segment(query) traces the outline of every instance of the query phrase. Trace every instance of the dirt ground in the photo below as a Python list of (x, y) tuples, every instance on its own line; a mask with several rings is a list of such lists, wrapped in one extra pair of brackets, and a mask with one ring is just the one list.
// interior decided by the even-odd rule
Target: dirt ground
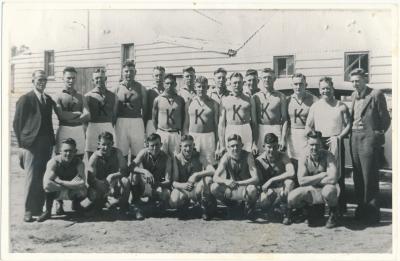
[[(10, 199), (12, 207), (10, 211), (10, 252), (27, 253), (167, 253), (175, 252), (184, 253), (300, 253), (392, 253), (392, 215), (391, 210), (385, 209), (382, 215), (382, 223), (378, 226), (367, 228), (352, 221), (355, 206), (350, 204), (348, 213), (344, 216), (342, 226), (329, 230), (324, 227), (310, 228), (304, 223), (287, 226), (277, 223), (271, 223), (263, 218), (262, 212), (254, 223), (247, 220), (225, 220), (222, 212), (216, 220), (207, 221), (195, 218), (187, 220), (178, 220), (171, 209), (164, 218), (148, 218), (142, 221), (129, 220), (105, 211), (103, 217), (93, 218), (79, 218), (70, 213), (66, 216), (55, 216), (50, 220), (43, 223), (23, 223), (23, 194), (24, 176), (16, 161), (16, 155), (11, 156), (11, 184)], [(70, 209), (70, 205), (66, 204), (67, 214)]]

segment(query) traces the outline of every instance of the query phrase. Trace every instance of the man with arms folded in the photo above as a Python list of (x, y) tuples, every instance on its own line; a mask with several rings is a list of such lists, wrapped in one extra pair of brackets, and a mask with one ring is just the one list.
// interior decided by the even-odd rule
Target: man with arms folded
[(204, 167), (200, 160), (199, 153), (196, 152), (194, 148), (194, 140), (192, 136), (188, 135), (183, 135), (181, 139), (181, 150), (179, 154), (174, 155), (173, 168), (173, 190), (170, 199), (170, 204), (172, 208), (176, 208), (180, 219), (185, 218), (188, 213), (188, 208), (191, 200), (197, 203), (200, 203), (202, 210), (202, 218), (209, 221), (211, 217), (216, 209), (217, 202), (210, 192), (210, 186), (212, 182), (212, 177), (215, 171), (212, 165), (209, 164)]
[(253, 125), (255, 119), (252, 116), (252, 104), (250, 99), (251, 98), (243, 94), (243, 76), (239, 73), (232, 73), (230, 79), (232, 90), (232, 95), (225, 97), (223, 97), (221, 105), (221, 114), (219, 124), (219, 137), (220, 149), (218, 153), (220, 158), (223, 153), (224, 153), (226, 145), (226, 138), (234, 134), (238, 134), (243, 141), (243, 149), (249, 152), (257, 150), (256, 145), (253, 141), (255, 141)]
[(92, 80), (95, 86), (95, 88), (84, 95), (88, 104), (91, 117), (87, 127), (86, 136), (86, 141), (85, 150), (89, 159), (92, 154), (97, 150), (98, 141), (98, 137), (102, 132), (106, 131), (112, 134), (114, 133), (113, 123), (115, 120), (117, 105), (117, 99), (115, 94), (107, 89), (106, 84), (107, 79), (106, 74), (104, 69), (100, 68), (94, 71)]
[(146, 135), (147, 137), (151, 134), (156, 132), (152, 119), (152, 110), (155, 98), (159, 95), (163, 93), (164, 89), (164, 84), (165, 68), (161, 66), (157, 66), (153, 68), (153, 74), (154, 86), (147, 90), (147, 106), (148, 106), (146, 118), (147, 121), (146, 126)]
[[(168, 206), (171, 191), (170, 191), (172, 175), (172, 163), (170, 158), (167, 153), (161, 150), (161, 139), (159, 135), (154, 133), (147, 136), (147, 147), (140, 151), (137, 156), (133, 161), (129, 168), (131, 173), (130, 179), (132, 188), (132, 200), (135, 204), (139, 204), (140, 198), (143, 197), (149, 197), (150, 201), (155, 207), (161, 211), (165, 210)], [(158, 206), (156, 204), (158, 200)]]
[(236, 203), (245, 202), (244, 214), (248, 219), (255, 220), (255, 208), (258, 197), (257, 187), (259, 179), (257, 170), (252, 153), (242, 149), (243, 145), (240, 135), (234, 134), (227, 137), (227, 153), (223, 155), (213, 177), (213, 182), (211, 186), (211, 191), (213, 195), (227, 205), (228, 209), (228, 216), (232, 216), (232, 212)]
[(198, 76), (195, 81), (195, 87), (196, 95), (189, 103), (186, 111), (185, 124), (185, 129), (188, 129), (189, 134), (193, 137), (197, 152), (200, 152), (200, 159), (204, 167), (209, 164), (214, 165), (215, 163), (215, 157), (216, 143), (218, 136), (217, 132), (218, 124), (218, 104), (207, 95), (208, 85), (208, 79), (202, 76)]
[(274, 208), (278, 207), (283, 214), (282, 224), (288, 225), (291, 223), (289, 209), (287, 206), (287, 197), (290, 191), (294, 190), (295, 184), (294, 180), (295, 178), (295, 172), (294, 167), (289, 158), (285, 153), (279, 151), (278, 137), (272, 133), (266, 133), (264, 140), (264, 151), (255, 161), (260, 177), (260, 182), (262, 191), (260, 198), (261, 207), (268, 210), (269, 214), (273, 214)]
[(98, 137), (98, 149), (93, 153), (88, 162), (87, 171), (89, 189), (88, 196), (92, 203), (91, 208), (93, 208), (91, 214), (99, 213), (106, 204), (110, 207), (119, 205), (120, 212), (129, 214), (129, 205), (128, 201), (130, 192), (130, 188), (129, 175), (126, 161), (119, 149), (113, 146), (114, 143), (112, 134), (108, 132), (103, 132)]
[(136, 69), (133, 61), (126, 61), (122, 67), (122, 75), (123, 79), (119, 86), (115, 90), (115, 94), (117, 97), (117, 109), (115, 129), (116, 143), (116, 147), (120, 149), (127, 160), (128, 160), (129, 150), (131, 155), (131, 160), (135, 157), (140, 150), (144, 148), (145, 136), (144, 120), (143, 119), (147, 114), (147, 92), (144, 86), (135, 80)]
[(60, 141), (60, 154), (55, 156), (48, 162), (45, 174), (43, 180), (43, 187), (45, 191), (46, 209), (44, 213), (37, 219), (39, 223), (51, 218), (51, 213), (54, 199), (67, 200), (72, 200), (72, 210), (80, 212), (84, 209), (80, 204), (81, 201), (86, 198), (87, 192), (85, 184), (84, 164), (80, 158), (76, 155), (77, 151), (76, 147), (77, 145), (74, 139), (70, 138)]
[(169, 154), (170, 157), (173, 157), (174, 153), (179, 151), (180, 135), (183, 129), (185, 114), (185, 102), (183, 98), (176, 93), (176, 77), (170, 73), (164, 76), (164, 85), (165, 89), (163, 93), (157, 97), (154, 101), (152, 113), (152, 118), (154, 126), (158, 134), (160, 135), (162, 144), (162, 150)]
[(264, 88), (259, 92), (252, 96), (253, 108), (252, 115), (255, 120), (255, 126), (253, 131), (258, 132), (255, 136), (255, 142), (258, 146), (259, 152), (263, 152), (263, 139), (266, 133), (274, 133), (279, 139), (279, 150), (285, 150), (286, 142), (282, 133), (286, 133), (287, 127), (287, 107), (285, 95), (278, 91), (274, 90), (274, 83), (276, 79), (275, 73), (271, 68), (266, 68), (261, 71), (261, 76)]
[(317, 131), (312, 131), (307, 134), (308, 140), (308, 153), (300, 158), (298, 169), (298, 181), (300, 186), (289, 193), (288, 198), (288, 204), (289, 208), (299, 208), (306, 207), (308, 214), (308, 222), (309, 226), (319, 225), (323, 220), (325, 209), (325, 203), (329, 208), (329, 217), (325, 225), (328, 228), (332, 228), (338, 225), (338, 212), (337, 208), (340, 189), (337, 182), (339, 177), (336, 165), (336, 161), (334, 155), (329, 151), (322, 149), (322, 141), (321, 143), (322, 134)]

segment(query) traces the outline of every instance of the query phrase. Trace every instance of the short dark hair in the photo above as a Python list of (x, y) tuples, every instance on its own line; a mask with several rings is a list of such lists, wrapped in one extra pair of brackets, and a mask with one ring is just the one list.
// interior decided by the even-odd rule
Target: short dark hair
[(258, 73), (257, 70), (253, 69), (248, 69), (246, 72), (245, 76), (252, 75), (258, 77)]
[(195, 69), (191, 66), (185, 68), (183, 68), (182, 72), (195, 73)]
[(291, 78), (293, 79), (294, 78), (300, 78), (305, 81), (306, 81), (306, 76), (304, 74), (300, 73), (296, 73), (294, 74), (293, 74)]
[(98, 68), (94, 70), (96, 71), (93, 72), (93, 74), (96, 73), (104, 73), (105, 75), (106, 71), (104, 68)]
[(273, 73), (275, 76), (275, 71), (273, 69), (269, 68), (265, 68), (261, 70), (263, 71), (261, 72), (266, 73)]
[(243, 81), (243, 75), (239, 72), (234, 72), (230, 75), (229, 79), (232, 79), (234, 77), (238, 77), (242, 79)]
[(170, 73), (166, 74), (164, 77), (164, 81), (167, 79), (169, 79), (174, 82), (176, 83), (176, 76)]
[(202, 76), (198, 76), (197, 78), (196, 76), (195, 83), (200, 83), (200, 84), (208, 86), (208, 79), (206, 77)]
[(76, 69), (75, 68), (71, 66), (68, 66), (64, 68), (63, 73), (64, 75), (66, 72), (77, 73)]
[(100, 139), (105, 139), (113, 142), (113, 135), (109, 132), (105, 131), (101, 133), (100, 133), (98, 137), (98, 141), (102, 140)]
[(242, 143), (242, 139), (240, 135), (236, 134), (231, 134), (229, 137), (228, 135), (227, 142), (233, 141), (237, 141), (241, 143)]
[(185, 134), (185, 136), (184, 134), (181, 138), (181, 142), (187, 141), (191, 141), (194, 142), (194, 140), (193, 136)]
[(47, 75), (45, 71), (43, 70), (35, 70), (34, 72), (33, 70), (32, 77), (33, 79), (36, 75), (37, 74), (39, 73), (45, 75), (47, 78)]
[(319, 85), (321, 82), (325, 82), (328, 83), (330, 87), (333, 87), (333, 81), (331, 77), (325, 76), (323, 77), (321, 77), (319, 81)]
[(310, 139), (310, 138), (317, 139), (321, 139), (322, 137), (322, 133), (319, 131), (312, 130), (307, 133), (307, 138)]
[(76, 148), (76, 141), (72, 138), (68, 138), (63, 140), (62, 139), (61, 144), (67, 144), (72, 146)]
[(355, 69), (350, 72), (350, 76), (353, 76), (358, 75), (363, 77), (367, 77), (367, 74), (364, 69), (360, 68), (357, 68)]
[(278, 137), (273, 133), (267, 133), (266, 135), (265, 133), (264, 139), (264, 143), (267, 144), (277, 143), (278, 141)]
[(152, 142), (158, 140), (162, 141), (161, 140), (161, 138), (159, 134), (155, 133), (151, 133), (147, 138), (146, 141), (148, 142)]
[(128, 60), (124, 62), (122, 66), (122, 68), (129, 67), (135, 67), (135, 63), (134, 60)]
[(214, 71), (214, 75), (218, 74), (219, 73), (224, 73), (226, 76), (227, 72), (224, 68), (220, 67), (218, 69)]
[(154, 70), (158, 70), (164, 73), (165, 73), (165, 68), (162, 66), (156, 66), (153, 68), (153, 72)]

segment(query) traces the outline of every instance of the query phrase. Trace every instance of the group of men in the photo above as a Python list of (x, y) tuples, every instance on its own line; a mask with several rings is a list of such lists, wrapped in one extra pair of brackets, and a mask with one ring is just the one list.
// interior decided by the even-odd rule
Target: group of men
[[(257, 203), (271, 215), (279, 213), (284, 224), (291, 224), (294, 212), (305, 212), (310, 225), (322, 221), (326, 203), (329, 207), (328, 228), (336, 226), (340, 215), (346, 212), (343, 160), (343, 140), (350, 132), (355, 188), (358, 206), (354, 217), (368, 224), (376, 224), (380, 220), (379, 201), (378, 152), (384, 142), (383, 137), (391, 122), (383, 92), (367, 87), (367, 76), (361, 68), (349, 73), (355, 90), (350, 110), (343, 102), (335, 99), (332, 78), (324, 77), (319, 81), (320, 99), (307, 91), (306, 77), (302, 74), (293, 74), (292, 79), (293, 95), (288, 97), (274, 89), (275, 73), (270, 67), (261, 70), (261, 89), (258, 70), (248, 69), (245, 75), (234, 71), (227, 79), (227, 71), (219, 67), (214, 73), (215, 86), (210, 90), (207, 77), (197, 76), (193, 67), (183, 68), (183, 84), (178, 91), (176, 77), (159, 65), (153, 69), (154, 86), (146, 88), (135, 80), (136, 68), (132, 60), (123, 64), (120, 84), (114, 90), (106, 87), (106, 71), (100, 68), (93, 73), (94, 89), (83, 95), (75, 90), (77, 71), (72, 67), (66, 67), (63, 72), (64, 89), (53, 99), (44, 92), (47, 80), (44, 71), (33, 72), (33, 90), (18, 100), (14, 122), (14, 130), (21, 149), (21, 165), (26, 171), (25, 206), (24, 222), (32, 222), (35, 215), (40, 223), (51, 217), (53, 201), (57, 200), (57, 214), (64, 214), (62, 200), (71, 199), (74, 211), (85, 211), (80, 202), (87, 197), (91, 203), (87, 208), (97, 214), (103, 207), (114, 208), (137, 219), (144, 219), (141, 205), (143, 196), (159, 210), (175, 208), (180, 218), (187, 216), (189, 207), (194, 201), (202, 210), (202, 219), (209, 220), (215, 215), (218, 200), (227, 207), (230, 216), (238, 209), (251, 220), (256, 218), (255, 211)], [(58, 115), (59, 125), (55, 138), (52, 123), (52, 109)], [(57, 155), (50, 159), (54, 143)], [(87, 159), (86, 169), (83, 162), (85, 151)], [(46, 208), (42, 214), (44, 201)]]

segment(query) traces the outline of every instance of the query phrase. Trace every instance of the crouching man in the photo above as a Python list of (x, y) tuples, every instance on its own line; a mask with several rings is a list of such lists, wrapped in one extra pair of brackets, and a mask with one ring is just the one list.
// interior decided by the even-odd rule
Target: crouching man
[[(164, 211), (168, 206), (171, 190), (170, 192), (172, 169), (172, 165), (171, 160), (167, 153), (161, 150), (162, 143), (160, 135), (153, 133), (147, 137), (147, 147), (140, 151), (130, 166), (131, 174), (130, 178), (132, 191), (132, 202), (137, 205), (141, 197), (149, 197), (151, 203), (159, 210)], [(136, 219), (141, 219), (143, 214), (137, 206)]]
[(87, 196), (87, 190), (85, 184), (84, 164), (78, 156), (76, 156), (77, 151), (75, 139), (69, 138), (62, 141), (60, 145), (60, 154), (52, 158), (47, 164), (46, 171), (43, 180), (43, 187), (45, 191), (46, 207), (45, 212), (36, 220), (39, 222), (43, 222), (51, 217), (51, 212), (54, 200), (72, 200), (72, 209), (79, 212), (83, 209), (80, 203)]
[(207, 165), (204, 169), (200, 159), (200, 155), (194, 148), (194, 138), (189, 135), (183, 135), (181, 139), (181, 148), (180, 153), (174, 155), (173, 166), (173, 190), (171, 194), (170, 201), (171, 208), (177, 208), (178, 218), (182, 219), (187, 217), (190, 200), (200, 204), (202, 211), (202, 218), (205, 220), (209, 220), (216, 209), (216, 199), (211, 195), (210, 188), (212, 181), (212, 177), (215, 171), (212, 165)]
[(322, 149), (321, 136), (321, 132), (315, 131), (310, 131), (307, 135), (307, 141), (309, 150), (307, 154), (299, 159), (298, 178), (300, 186), (289, 193), (288, 198), (288, 206), (291, 208), (299, 208), (306, 207), (308, 216), (308, 222), (309, 226), (314, 226), (322, 223), (326, 203), (329, 208), (329, 217), (326, 223), (326, 228), (332, 228), (337, 226), (337, 211), (338, 197), (340, 190), (338, 184), (339, 177), (336, 165), (336, 161), (334, 155), (330, 152)]
[(264, 151), (256, 160), (256, 164), (260, 177), (259, 176), (262, 191), (260, 198), (261, 208), (268, 210), (268, 214), (272, 214), (275, 208), (279, 208), (283, 216), (282, 223), (288, 225), (291, 223), (289, 210), (287, 206), (287, 197), (290, 191), (294, 189), (295, 185), (294, 179), (295, 177), (295, 172), (294, 167), (288, 156), (284, 153), (279, 151), (278, 137), (272, 133), (267, 133), (264, 138), (264, 146), (263, 144)]
[(126, 213), (129, 209), (129, 204), (128, 202), (130, 190), (130, 186), (128, 178), (129, 174), (127, 170), (127, 163), (121, 152), (118, 148), (113, 147), (113, 135), (108, 132), (103, 132), (98, 137), (98, 149), (92, 155), (89, 160), (87, 168), (88, 176), (89, 193), (88, 197), (92, 202), (91, 208), (93, 208), (91, 215), (101, 211), (106, 204), (109, 208), (113, 206), (119, 206), (119, 210), (123, 213)]
[(233, 208), (238, 202), (245, 202), (245, 215), (251, 220), (255, 219), (255, 207), (258, 196), (256, 185), (258, 184), (258, 172), (255, 166), (254, 159), (251, 153), (242, 149), (243, 145), (241, 137), (236, 134), (232, 134), (227, 139), (227, 152), (221, 159), (213, 178), (214, 183), (211, 186), (211, 191), (214, 196), (228, 206), (228, 216), (231, 216)]

